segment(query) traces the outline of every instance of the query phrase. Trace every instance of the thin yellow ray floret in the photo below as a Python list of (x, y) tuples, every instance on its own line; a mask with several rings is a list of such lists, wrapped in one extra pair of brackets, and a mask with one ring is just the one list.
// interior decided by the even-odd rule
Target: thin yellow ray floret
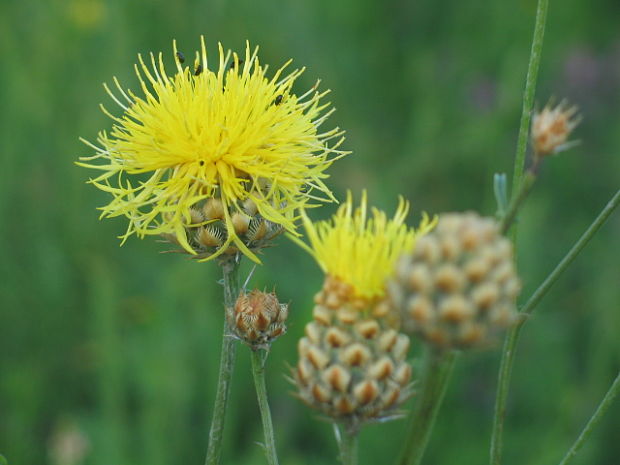
[[(294, 233), (295, 211), (311, 200), (334, 200), (324, 182), (326, 171), (333, 161), (348, 153), (338, 149), (343, 140), (343, 131), (337, 128), (321, 132), (320, 127), (332, 110), (321, 100), (329, 91), (319, 92), (316, 86), (298, 97), (291, 88), (304, 69), (284, 73), (290, 61), (267, 78), (267, 67), (259, 63), (257, 48), (251, 51), (249, 43), (242, 58), (219, 47), (219, 63), (216, 71), (208, 69), (205, 40), (201, 36), (201, 48), (194, 61), (188, 56), (184, 64), (176, 58), (174, 74), (167, 74), (162, 54), (139, 58), (135, 69), (140, 85), (140, 94), (122, 88), (116, 77), (113, 86), (103, 86), (122, 111), (122, 116), (115, 116), (102, 106), (103, 111), (114, 121), (111, 131), (98, 133), (97, 144), (86, 143), (96, 151), (93, 156), (81, 158), (79, 165), (98, 170), (102, 173), (89, 181), (114, 198), (102, 208), (102, 217), (125, 216), (130, 222), (122, 240), (135, 233), (140, 236), (174, 233), (180, 244), (192, 254), (184, 228), (191, 224), (190, 208), (206, 198), (218, 196), (225, 205), (235, 209), (245, 199), (253, 199), (261, 216)], [(225, 245), (233, 243), (252, 258), (256, 258), (229, 227), (230, 232)], [(179, 57), (176, 42), (172, 45), (174, 56)]]
[(302, 210), (302, 217), (310, 245), (297, 241), (313, 255), (325, 273), (335, 277), (352, 286), (356, 297), (372, 300), (384, 295), (386, 279), (392, 274), (396, 261), (400, 255), (411, 250), (414, 246), (416, 238), (428, 232), (434, 227), (436, 220), (430, 220), (426, 213), (417, 229), (406, 226), (405, 221), (410, 204), (401, 197), (393, 219), (389, 219), (383, 211), (373, 208), (368, 212), (366, 192), (364, 190), (359, 207), (353, 209), (352, 194), (348, 192), (346, 201), (331, 219), (313, 223)]

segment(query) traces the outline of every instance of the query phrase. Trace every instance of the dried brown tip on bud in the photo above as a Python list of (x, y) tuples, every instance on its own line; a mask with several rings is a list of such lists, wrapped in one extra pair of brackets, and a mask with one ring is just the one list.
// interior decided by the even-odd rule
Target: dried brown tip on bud
[(553, 108), (551, 101), (539, 112), (535, 112), (532, 118), (531, 141), (536, 156), (545, 156), (554, 154), (567, 149), (574, 145), (574, 142), (567, 142), (568, 138), (571, 133), (580, 122), (581, 118), (577, 113), (578, 110), (576, 106), (569, 106), (565, 99)]
[(250, 199), (246, 199), (243, 203), (243, 208), (246, 213), (250, 216), (254, 216), (258, 213), (258, 209), (256, 204), (254, 201)]
[(242, 235), (247, 234), (251, 218), (244, 213), (236, 212), (232, 214), (231, 220), (235, 231), (238, 235)]
[(256, 290), (252, 290), (249, 294), (242, 293), (238, 298), (233, 308), (226, 311), (229, 324), (235, 335), (245, 343), (255, 350), (262, 348), (267, 349), (275, 339), (286, 332), (285, 322), (288, 316), (288, 305), (280, 303), (275, 293), (268, 293)]
[(222, 201), (218, 199), (214, 198), (209, 198), (205, 203), (203, 207), (203, 211), (205, 218), (209, 220), (216, 219), (224, 219), (224, 207)]
[(197, 238), (198, 242), (202, 245), (206, 247), (218, 247), (222, 245), (224, 241), (223, 235), (221, 231), (211, 226), (207, 225), (199, 230)]
[(190, 215), (191, 225), (197, 225), (201, 224), (204, 220), (204, 218), (203, 213), (199, 210), (195, 208), (191, 208), (190, 211)]
[(397, 266), (394, 278), (387, 287), (389, 296), (393, 304), (399, 311), (403, 330), (421, 338), (430, 344), (443, 349), (478, 347), (487, 346), (493, 342), (498, 332), (514, 323), (517, 315), (515, 301), (520, 289), (520, 283), (513, 265), (512, 243), (500, 234), (497, 222), (491, 218), (484, 218), (473, 212), (463, 213), (451, 213), (440, 215), (436, 228), (420, 240), (413, 252), (402, 257)]

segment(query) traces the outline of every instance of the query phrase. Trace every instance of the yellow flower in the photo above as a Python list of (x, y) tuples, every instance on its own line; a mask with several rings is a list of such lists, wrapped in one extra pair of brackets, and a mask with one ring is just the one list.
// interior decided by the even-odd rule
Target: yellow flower
[(371, 208), (372, 218), (368, 216), (367, 196), (364, 190), (360, 206), (354, 210), (351, 193), (347, 193), (347, 200), (330, 220), (313, 223), (302, 209), (302, 216), (310, 244), (296, 241), (313, 255), (324, 272), (351, 287), (352, 297), (371, 303), (384, 295), (386, 279), (392, 275), (396, 262), (400, 255), (411, 250), (417, 237), (428, 232), (435, 224), (435, 220), (431, 221), (425, 213), (417, 230), (406, 225), (405, 221), (410, 205), (401, 197), (393, 219), (388, 219), (385, 213), (375, 208)]
[(223, 245), (207, 259), (215, 258), (233, 245), (255, 261), (259, 260), (236, 233), (231, 220), (233, 214), (241, 211), (243, 202), (253, 202), (259, 215), (291, 232), (295, 229), (295, 211), (311, 199), (320, 201), (333, 200), (333, 196), (323, 181), (327, 176), (325, 171), (333, 161), (347, 153), (336, 149), (343, 141), (342, 132), (337, 128), (321, 132), (320, 127), (333, 110), (325, 111), (329, 104), (320, 101), (328, 91), (316, 92), (318, 84), (299, 97), (293, 93), (292, 86), (304, 69), (285, 74), (288, 62), (268, 78), (267, 67), (258, 63), (257, 48), (252, 51), (247, 43), (244, 58), (226, 51), (219, 44), (219, 63), (217, 71), (209, 70), (204, 40), (201, 36), (201, 52), (196, 52), (193, 66), (184, 65), (185, 57), (173, 43), (175, 73), (168, 75), (161, 52), (157, 57), (150, 53), (149, 67), (141, 55), (135, 68), (143, 96), (124, 90), (114, 77), (115, 92), (105, 85), (106, 91), (123, 110), (122, 116), (116, 118), (102, 106), (103, 111), (115, 121), (110, 134), (99, 132), (97, 145), (84, 141), (97, 152), (94, 156), (81, 158), (79, 165), (99, 170), (104, 173), (88, 182), (113, 195), (113, 199), (102, 208), (102, 217), (126, 216), (130, 222), (122, 242), (134, 232), (139, 237), (162, 234), (173, 237), (189, 253), (196, 254), (188, 238), (188, 228), (196, 226), (190, 209), (201, 208), (208, 198), (221, 199), (226, 232)]

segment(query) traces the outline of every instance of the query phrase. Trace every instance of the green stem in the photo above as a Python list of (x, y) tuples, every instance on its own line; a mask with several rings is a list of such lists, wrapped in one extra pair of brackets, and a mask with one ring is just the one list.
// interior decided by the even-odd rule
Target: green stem
[(339, 429), (338, 426), (334, 425), (335, 431), (340, 453), (339, 458), (342, 465), (358, 465), (358, 437), (359, 431), (357, 427), (353, 425), (346, 425)]
[(420, 464), (424, 453), (439, 410), (443, 400), (456, 357), (456, 351), (438, 351), (431, 348), (427, 348), (424, 372), (421, 389), (417, 397), (415, 407), (410, 416), (407, 437), (398, 464), (403, 465), (416, 465)]
[(565, 270), (573, 261), (611, 215), (620, 203), (620, 189), (619, 189), (584, 233), (555, 268), (548, 276), (528, 300), (522, 308), (522, 313), (527, 314), (531, 314), (534, 309), (544, 296)]
[[(491, 465), (500, 465), (501, 455), (503, 425), (506, 412), (506, 405), (515, 353), (521, 330), (526, 320), (522, 318), (508, 333), (504, 343), (498, 378), (498, 388), (496, 396), (495, 411), (491, 449)], [(555, 282), (603, 225), (620, 203), (620, 191), (619, 189), (598, 216), (555, 268), (532, 295), (521, 309), (522, 315), (530, 315)]]
[[(231, 335), (225, 315), (218, 383), (209, 436), (209, 442), (205, 465), (218, 465), (221, 457), (224, 424), (235, 361), (237, 342)], [(231, 260), (222, 263), (225, 309), (232, 307), (237, 299), (239, 292), (238, 270), (239, 262)]]
[(594, 428), (600, 421), (611, 405), (614, 399), (620, 392), (620, 373), (619, 373), (596, 410), (575, 442), (559, 464), (562, 465), (567, 465), (575, 456), (591, 434)]
[(525, 320), (520, 320), (508, 333), (504, 342), (498, 377), (498, 386), (496, 395), (492, 434), (491, 440), (490, 463), (493, 465), (499, 465), (501, 462), (502, 438), (504, 422), (506, 414), (506, 405), (516, 346), (522, 326)]
[[(516, 153), (514, 164), (512, 190), (513, 206), (520, 195), (522, 180), (525, 164), (525, 158), (537, 79), (542, 49), (548, 8), (548, 0), (538, 0), (536, 17), (527, 73)], [(491, 441), (490, 460), (490, 465), (500, 465), (503, 442), (503, 428), (505, 415), (508, 387), (516, 343), (520, 326), (517, 326), (509, 332), (505, 341), (502, 356), (499, 373), (499, 383), (496, 398)], [(513, 227), (512, 241), (516, 244), (516, 228)], [(506, 228), (506, 219), (502, 229)]]
[(259, 349), (251, 351), (252, 370), (262, 421), (264, 433), (265, 444), (264, 446), (269, 465), (278, 465), (277, 452), (276, 452), (274, 432), (272, 422), (269, 404), (268, 403), (267, 392), (265, 380), (265, 364), (268, 353)]
[(536, 174), (532, 169), (525, 174), (517, 195), (510, 204), (510, 205), (506, 213), (503, 217), (500, 224), (500, 230), (503, 235), (509, 230), (515, 219), (519, 210), (528, 196), (537, 178)]
[(522, 111), (514, 167), (512, 190), (513, 199), (515, 198), (522, 181), (522, 177), (525, 165), (525, 157), (528, 140), (530, 122), (541, 55), (543, 43), (548, 5), (548, 0), (538, 0), (537, 10), (533, 37), (529, 60), (526, 82), (524, 93)]

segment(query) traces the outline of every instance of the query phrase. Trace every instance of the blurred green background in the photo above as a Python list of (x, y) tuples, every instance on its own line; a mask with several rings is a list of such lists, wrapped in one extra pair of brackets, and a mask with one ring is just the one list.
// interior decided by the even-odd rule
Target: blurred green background
[[(97, 131), (112, 125), (97, 107), (101, 101), (113, 107), (100, 84), (116, 75), (126, 87), (137, 88), (132, 66), (138, 52), (170, 51), (173, 37), (187, 53), (198, 47), (198, 35), (205, 34), (212, 54), (219, 39), (228, 48), (241, 50), (246, 39), (261, 46), (261, 60), (276, 67), (290, 57), (308, 68), (296, 90), (304, 90), (320, 77), (338, 111), (329, 121), (348, 130), (346, 147), (354, 153), (333, 167), (329, 184), (338, 195), (368, 187), (372, 203), (391, 211), (401, 193), (411, 200), (415, 213), (471, 209), (493, 215), (492, 175), (511, 171), (536, 4), (534, 0), (460, 1), (367, 1), (299, 0), (288, 2), (225, 1), (4, 0), (0, 1), (0, 451), (13, 465), (162, 465), (203, 463), (214, 391), (223, 317), (216, 265), (194, 263), (178, 255), (157, 253), (164, 248), (153, 240), (130, 239), (122, 249), (115, 237), (125, 230), (123, 219), (98, 221), (96, 207), (108, 202), (105, 194), (83, 184), (92, 173), (73, 164), (77, 157), (91, 153), (77, 138), (95, 139)], [(570, 247), (620, 185), (620, 2), (613, 0), (551, 2), (537, 100), (541, 106), (552, 94), (580, 105), (585, 120), (576, 132), (583, 144), (546, 164), (520, 222), (519, 261), (526, 299)], [(527, 326), (517, 356), (506, 427), (505, 464), (528, 465), (557, 464), (608, 387), (620, 366), (620, 215), (616, 213), (550, 293)], [(268, 382), (281, 462), (285, 465), (335, 464), (336, 448), (330, 427), (292, 397), (284, 374), (296, 361), (296, 342), (310, 316), (312, 294), (319, 289), (322, 277), (311, 258), (284, 239), (266, 254), (253, 282), (258, 288), (276, 286), (282, 300), (292, 302), (289, 333), (274, 345), (269, 362)], [(481, 464), (487, 461), (499, 350), (462, 354), (424, 463), (429, 464)], [(225, 435), (224, 464), (265, 464), (259, 445), (263, 437), (249, 370), (248, 352), (241, 348)], [(617, 465), (620, 459), (620, 406), (617, 401), (574, 464)], [(361, 438), (362, 464), (377, 464), (395, 456), (404, 431), (404, 421), (366, 427)], [(332, 206), (312, 213), (326, 218)]]

